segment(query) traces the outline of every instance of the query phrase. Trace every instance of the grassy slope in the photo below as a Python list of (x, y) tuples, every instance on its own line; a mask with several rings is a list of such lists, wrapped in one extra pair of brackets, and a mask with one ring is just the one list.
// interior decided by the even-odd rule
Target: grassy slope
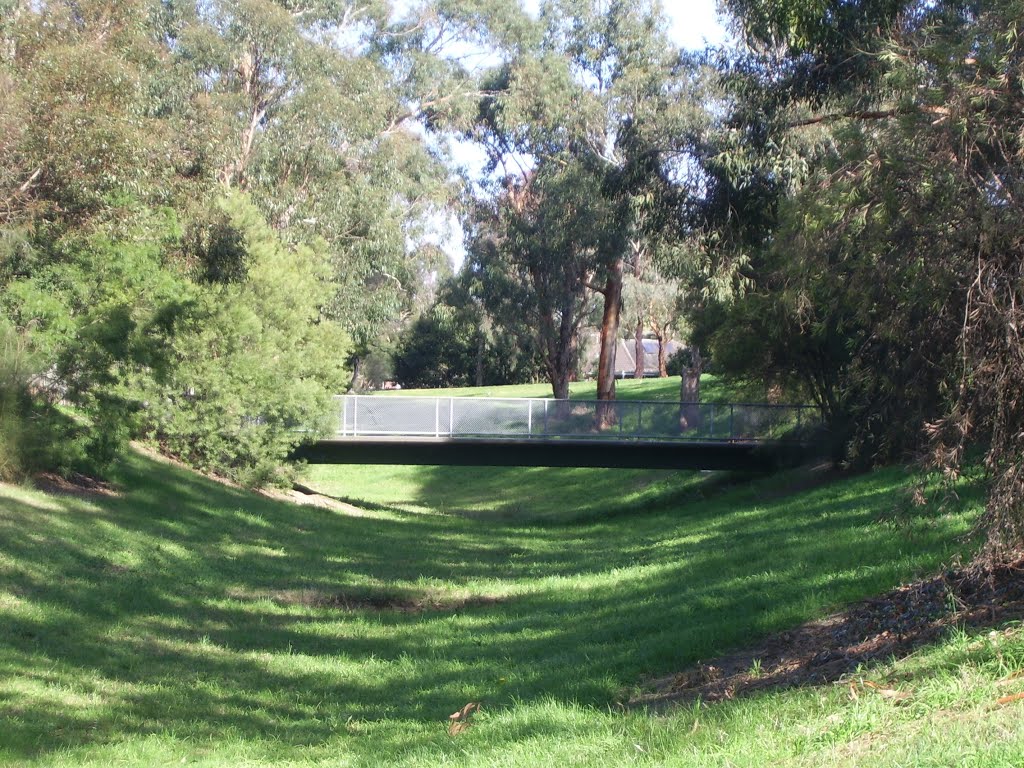
[[(136, 455), (122, 468), (122, 498), (83, 500), (0, 485), (0, 763), (294, 765), (791, 764), (1007, 764), (1024, 746), (1024, 728), (1012, 709), (991, 706), (999, 690), (992, 681), (1024, 666), (1024, 644), (1018, 637), (962, 638), (900, 666), (915, 694), (910, 707), (867, 695), (853, 701), (843, 687), (774, 694), (661, 716), (618, 712), (616, 703), (645, 675), (665, 673), (935, 567), (955, 553), (949, 543), (968, 528), (974, 496), (967, 489), (961, 508), (888, 518), (906, 475), (892, 469), (795, 495), (781, 495), (792, 478), (776, 477), (729, 489), (696, 475), (592, 470), (479, 470), (430, 468), (319, 468), (312, 481), (335, 495), (364, 500), (365, 516), (291, 506), (218, 485)], [(452, 603), (475, 597), (501, 601), (421, 614), (315, 606), (313, 598), (343, 594), (346, 600), (400, 596)], [(470, 731), (453, 739), (446, 733), (447, 715), (473, 699), (485, 702)]]

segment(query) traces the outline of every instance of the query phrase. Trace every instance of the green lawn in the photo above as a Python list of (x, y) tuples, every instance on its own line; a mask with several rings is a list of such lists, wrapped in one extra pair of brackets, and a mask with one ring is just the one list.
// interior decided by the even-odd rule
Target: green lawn
[[(532, 384), (436, 389), (417, 389), (380, 392), (389, 395), (411, 395), (512, 398), (542, 398), (553, 397), (549, 382)], [(665, 377), (636, 380), (628, 379), (616, 381), (616, 395), (620, 400), (680, 401), (680, 376)], [(763, 402), (765, 398), (764, 388), (751, 384), (727, 383), (713, 375), (705, 374), (701, 381), (701, 401), (706, 402)], [(596, 381), (582, 381), (570, 383), (570, 398), (575, 399), (596, 399)]]
[[(1024, 666), (1024, 642), (1016, 635), (959, 637), (875, 677), (898, 674), (914, 695), (910, 706), (867, 695), (853, 701), (844, 686), (766, 694), (735, 702), (655, 714), (622, 711), (619, 705), (648, 677), (671, 672), (935, 568), (960, 552), (977, 505), (977, 489), (965, 485), (955, 506), (895, 510), (908, 475), (894, 468), (793, 495), (794, 473), (745, 483), (710, 475), (602, 470), (317, 467), (309, 482), (355, 506), (347, 512), (295, 506), (232, 489), (135, 455), (120, 470), (120, 498), (53, 496), (15, 486), (0, 486), (0, 764), (97, 765), (626, 765), (1012, 764), (1024, 745), (1020, 711), (992, 704), (1005, 690), (993, 682)], [(484, 703), (468, 732), (450, 737), (448, 715), (472, 700)]]

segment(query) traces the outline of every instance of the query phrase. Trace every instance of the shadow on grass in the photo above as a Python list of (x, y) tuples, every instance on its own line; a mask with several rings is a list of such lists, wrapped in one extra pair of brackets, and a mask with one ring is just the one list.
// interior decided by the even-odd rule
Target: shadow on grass
[[(475, 496), (468, 515), (417, 514), (379, 503), (380, 516), (356, 517), (311, 507), (296, 507), (229, 488), (141, 457), (134, 457), (123, 467), (121, 499), (60, 499), (48, 509), (29, 498), (5, 498), (0, 513), (0, 707), (8, 752), (22, 756), (164, 732), (211, 740), (228, 731), (244, 739), (270, 739), (298, 746), (330, 741), (346, 722), (440, 723), (469, 700), (485, 700), (491, 708), (551, 699), (607, 706), (641, 676), (675, 669), (889, 586), (952, 555), (969, 514), (911, 522), (896, 530), (875, 523), (905, 478), (897, 471), (861, 477), (805, 494), (758, 503), (759, 489), (696, 476), (684, 482), (646, 476), (618, 508), (608, 496), (614, 477), (597, 489), (592, 474), (502, 471), (475, 488), (479, 475), (422, 467), (419, 506), (459, 509), (461, 493)], [(600, 504), (568, 510), (573, 526), (556, 517), (557, 498), (526, 523), (480, 512), (478, 499), (544, 492), (551, 495), (601, 491), (607, 496)], [(451, 609), (417, 612), (287, 597), (353, 595), (437, 595), (451, 600)]]

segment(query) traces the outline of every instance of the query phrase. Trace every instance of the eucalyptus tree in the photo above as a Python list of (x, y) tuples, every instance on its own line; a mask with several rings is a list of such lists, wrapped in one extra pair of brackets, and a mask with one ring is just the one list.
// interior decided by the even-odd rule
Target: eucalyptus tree
[(483, 99), (473, 135), (489, 154), (492, 166), (517, 180), (513, 184), (528, 189), (535, 170), (573, 160), (579, 173), (590, 174), (602, 200), (603, 216), (586, 222), (596, 235), (596, 247), (589, 255), (587, 287), (602, 297), (601, 352), (598, 374), (598, 398), (615, 398), (614, 357), (622, 307), (622, 281), (637, 245), (655, 226), (671, 218), (672, 160), (678, 159), (702, 113), (693, 103), (689, 71), (680, 65), (679, 54), (667, 39), (665, 21), (659, 3), (646, 0), (549, 0), (540, 4), (540, 42), (494, 71), (484, 84), (489, 94)]
[(542, 164), (523, 185), (511, 185), (496, 202), (480, 204), (474, 217), (468, 257), (480, 281), (485, 306), (498, 317), (520, 315), (533, 328), (555, 398), (566, 399), (578, 365), (578, 336), (581, 325), (589, 318), (591, 305), (589, 286), (603, 231), (591, 223), (605, 215), (596, 178), (573, 157), (564, 157), (561, 163)]
[(191, 71), (195, 88), (188, 107), (197, 118), (189, 148), (198, 163), (225, 187), (248, 191), (270, 222), (290, 243), (324, 239), (333, 260), (336, 292), (324, 310), (345, 324), (355, 340), (353, 367), (380, 338), (394, 333), (414, 308), (416, 294), (443, 265), (426, 232), (455, 194), (445, 167), (424, 134), (427, 107), (444, 101), (423, 71), (444, 66), (433, 50), (417, 48), (418, 19), (395, 19), (388, 3), (323, 0), (294, 3), (271, 0), (219, 0), (175, 6), (179, 19), (174, 47), (179, 68)]

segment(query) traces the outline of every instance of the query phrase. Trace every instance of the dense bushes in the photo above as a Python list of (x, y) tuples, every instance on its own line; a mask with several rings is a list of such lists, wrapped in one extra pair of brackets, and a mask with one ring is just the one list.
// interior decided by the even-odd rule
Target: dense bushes
[[(346, 336), (337, 324), (321, 317), (320, 308), (329, 300), (328, 258), (313, 246), (286, 246), (245, 196), (231, 195), (218, 202), (215, 213), (237, 242), (240, 267), (223, 280), (210, 281), (203, 266), (190, 266), (178, 256), (184, 242), (175, 215), (147, 216), (138, 228), (126, 230), (117, 237), (97, 235), (39, 247), (33, 272), (9, 281), (0, 307), (3, 351), (0, 397), (0, 473), (9, 476), (45, 469), (101, 473), (133, 437), (147, 437), (189, 464), (255, 485), (283, 479), (282, 460), (294, 444), (326, 423), (331, 395), (339, 392), (345, 378)], [(38, 385), (40, 371), (57, 383), (74, 419), (52, 407)]]
[(253, 485), (276, 479), (283, 455), (303, 437), (299, 430), (314, 431), (326, 425), (331, 396), (343, 390), (347, 337), (338, 325), (321, 317), (320, 308), (327, 300), (327, 264), (323, 254), (310, 247), (287, 248), (243, 197), (225, 199), (221, 207), (244, 249), (244, 278), (236, 282), (188, 283), (188, 297), (166, 308), (169, 316), (159, 330), (162, 368), (144, 387), (147, 402), (141, 414), (144, 429), (168, 451), (201, 468), (219, 471)]

